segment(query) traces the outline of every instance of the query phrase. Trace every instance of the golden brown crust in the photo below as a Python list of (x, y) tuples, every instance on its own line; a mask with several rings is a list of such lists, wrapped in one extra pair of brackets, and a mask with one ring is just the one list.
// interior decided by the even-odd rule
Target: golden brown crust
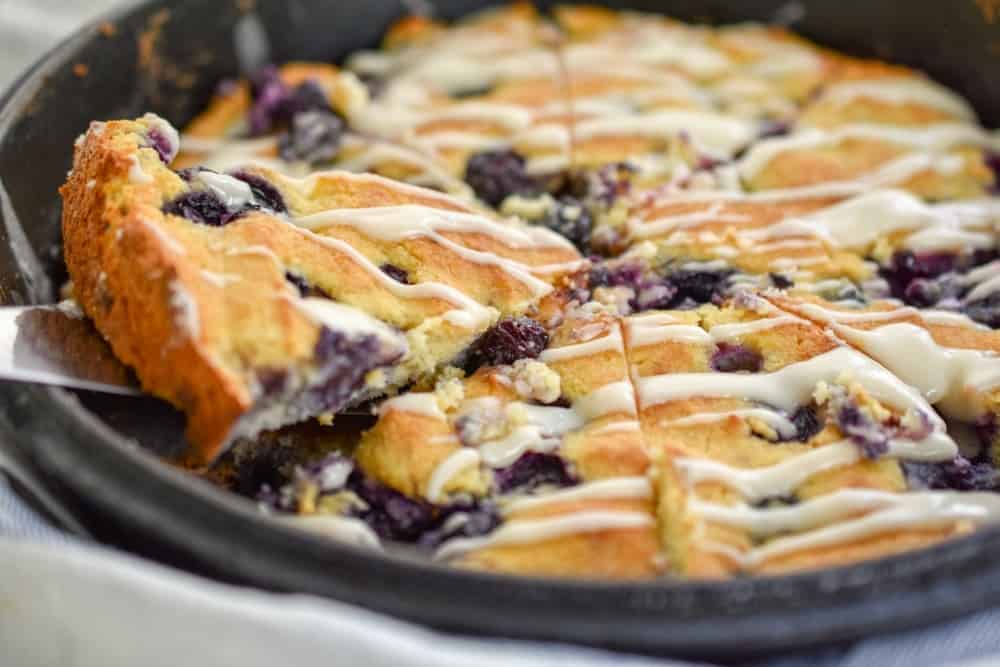
[[(64, 200), (63, 231), (66, 264), (74, 285), (74, 296), (124, 363), (138, 370), (144, 389), (177, 405), (190, 415), (188, 437), (192, 442), (201, 443), (205, 454), (215, 451), (227, 438), (232, 423), (252, 405), (247, 385), (212, 359), (209, 351), (177, 330), (177, 312), (171, 301), (171, 285), (181, 284), (187, 290), (191, 279), (156, 227), (164, 218), (159, 209), (163, 196), (155, 183), (130, 184), (128, 175), (137, 160), (144, 171), (160, 161), (153, 149), (139, 147), (139, 133), (147, 128), (138, 123), (114, 121), (92, 125), (75, 154), (73, 169), (66, 184), (60, 190)], [(167, 180), (164, 192), (178, 191), (181, 185)]]

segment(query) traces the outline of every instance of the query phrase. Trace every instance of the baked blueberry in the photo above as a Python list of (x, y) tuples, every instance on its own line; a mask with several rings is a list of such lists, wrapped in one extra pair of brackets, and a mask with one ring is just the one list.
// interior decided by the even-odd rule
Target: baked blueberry
[(489, 205), (496, 207), (507, 197), (514, 194), (531, 194), (537, 192), (538, 186), (534, 179), (527, 174), (525, 158), (513, 150), (500, 150), (480, 153), (471, 156), (467, 162), (464, 179), (470, 185), (477, 196)]
[(483, 366), (509, 365), (520, 359), (537, 358), (548, 344), (549, 335), (538, 322), (526, 317), (505, 318), (483, 334), (473, 345), (469, 357), (469, 365), (473, 369)]

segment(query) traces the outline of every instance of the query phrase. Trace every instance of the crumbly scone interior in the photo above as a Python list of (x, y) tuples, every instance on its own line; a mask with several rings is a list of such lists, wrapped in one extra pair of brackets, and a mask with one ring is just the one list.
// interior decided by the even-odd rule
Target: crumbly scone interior
[[(182, 277), (164, 283), (165, 338), (188, 302), (200, 317), (190, 350), (237, 369), (225, 429), (251, 411), (263, 367), (312, 366), (322, 330), (350, 330), (348, 311), (394, 345), (333, 408), (379, 398), (374, 424), (346, 446), (335, 422), (306, 456), (288, 455), (266, 485), (242, 489), (276, 514), (366, 545), (406, 544), (456, 566), (519, 574), (633, 579), (663, 576), (714, 578), (832, 566), (930, 545), (999, 519), (1000, 299), (998, 140), (962, 98), (916, 71), (825, 50), (780, 28), (749, 24), (710, 28), (645, 14), (567, 4), (543, 16), (527, 3), (515, 3), (448, 25), (420, 16), (394, 24), (380, 49), (355, 53), (342, 66), (292, 62), (222, 86), (163, 164), (150, 136), (163, 122), (109, 123), (85, 135), (67, 192), (68, 206), (89, 207), (87, 182), (115, 202), (143, 201), (145, 216), (123, 215), (103, 237), (99, 263), (82, 250), (69, 262), (77, 296), (96, 323), (117, 322), (105, 302), (138, 302), (124, 269), (100, 280), (102, 262), (127, 264), (112, 235), (151, 225), (187, 258), (155, 264)], [(128, 343), (112, 325), (101, 329), (150, 389), (196, 414), (203, 401), (183, 401), (195, 388), (161, 379), (163, 361)], [(280, 434), (237, 446), (219, 465), (229, 473), (288, 449)], [(218, 453), (220, 426), (212, 420), (206, 449)], [(87, 167), (96, 158), (118, 163), (112, 172)], [(262, 358), (293, 342), (300, 351)], [(362, 361), (346, 343), (336, 354)], [(209, 196), (214, 212), (193, 205)]]

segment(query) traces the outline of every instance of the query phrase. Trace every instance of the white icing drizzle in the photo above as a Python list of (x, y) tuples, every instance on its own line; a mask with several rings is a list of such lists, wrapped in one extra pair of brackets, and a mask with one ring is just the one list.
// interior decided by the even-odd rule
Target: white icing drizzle
[(861, 98), (865, 98), (896, 105), (915, 104), (942, 111), (964, 120), (975, 122), (976, 116), (970, 105), (962, 98), (951, 91), (927, 79), (914, 77), (886, 77), (877, 79), (839, 82), (825, 88), (818, 102), (828, 102), (839, 105), (845, 105)]
[(984, 392), (1000, 385), (1000, 358), (991, 352), (976, 350), (948, 348), (939, 345), (925, 328), (906, 322), (898, 322), (885, 325), (868, 331), (847, 327), (836, 327), (837, 331), (849, 341), (869, 353), (908, 384), (919, 390), (928, 401), (935, 404), (949, 417), (971, 421), (979, 416), (983, 406), (977, 398)]
[(134, 153), (129, 156), (130, 164), (128, 175), (129, 181), (134, 184), (148, 184), (153, 182), (154, 178), (144, 171), (139, 160), (138, 153)]
[(159, 132), (161, 136), (166, 142), (166, 146), (160, 145), (159, 148), (167, 148), (167, 153), (162, 157), (168, 165), (173, 160), (179, 151), (180, 139), (178, 132), (170, 123), (158, 115), (151, 113), (146, 113), (142, 118), (151, 128)]
[(358, 337), (371, 335), (380, 339), (384, 344), (392, 346), (404, 353), (409, 349), (404, 336), (393, 328), (359, 309), (324, 298), (308, 297), (304, 298), (293, 298), (293, 303), (318, 324), (340, 332), (344, 332), (352, 336)]
[(845, 372), (875, 398), (904, 411), (914, 411), (927, 417), (935, 428), (920, 444), (932, 450), (939, 447), (954, 449), (955, 445), (944, 431), (944, 425), (919, 393), (867, 356), (847, 347), (838, 347), (830, 351), (807, 360), (789, 365), (773, 373), (741, 374), (712, 372), (706, 373), (680, 373), (638, 378), (638, 390), (640, 405), (644, 408), (669, 401), (699, 396), (740, 398), (776, 406), (790, 412), (809, 398), (820, 381), (833, 382)]
[(745, 569), (754, 569), (769, 560), (801, 551), (842, 544), (891, 531), (921, 528), (945, 527), (956, 522), (966, 521), (974, 524), (995, 523), (1000, 519), (1000, 496), (989, 493), (917, 492), (895, 495), (893, 503), (887, 501), (886, 507), (857, 518), (796, 535), (779, 538), (743, 553), (724, 545), (709, 545), (712, 549), (731, 558)]
[[(674, 459), (674, 464), (690, 485), (708, 481), (720, 482), (737, 491), (749, 502), (756, 502), (771, 497), (791, 494), (803, 483), (818, 473), (862, 461), (862, 454), (857, 445), (849, 440), (842, 440), (814, 448), (770, 466), (758, 468), (737, 468), (721, 462), (707, 459), (681, 458)], [(892, 439), (889, 443), (888, 456), (915, 461), (937, 461), (950, 460), (958, 454), (957, 445), (944, 435), (937, 437), (932, 436), (921, 442), (916, 442)]]
[(581, 357), (586, 357), (610, 351), (624, 353), (624, 348), (620, 328), (615, 327), (608, 335), (581, 343), (550, 348), (542, 352), (538, 359), (544, 363), (553, 363)]
[[(668, 138), (680, 132), (686, 133), (696, 145), (716, 154), (730, 155), (753, 139), (755, 132), (752, 123), (710, 111), (674, 110), (661, 110), (641, 115), (624, 113), (607, 115), (578, 122), (574, 129), (576, 140), (583, 141), (604, 136), (642, 136), (652, 138)], [(518, 144), (537, 147), (568, 148), (570, 138), (568, 128), (560, 125), (542, 125), (520, 135), (516, 140)]]
[(810, 128), (788, 136), (768, 139), (756, 143), (740, 161), (738, 168), (741, 175), (747, 179), (752, 179), (780, 154), (790, 151), (813, 149), (837, 144), (848, 139), (880, 141), (902, 145), (912, 149), (936, 153), (963, 145), (982, 146), (992, 146), (996, 144), (995, 138), (977, 127), (958, 123), (940, 123), (934, 125), (922, 126), (916, 129), (868, 124), (847, 125), (825, 132)]
[(335, 209), (295, 219), (296, 224), (314, 230), (336, 225), (350, 225), (370, 237), (388, 241), (398, 241), (421, 236), (438, 239), (441, 231), (485, 234), (512, 248), (544, 248), (551, 247), (573, 249), (572, 244), (559, 234), (538, 226), (516, 225), (511, 220), (504, 224), (476, 214), (410, 204), (368, 208)]
[(601, 435), (605, 435), (613, 433), (630, 432), (640, 433), (641, 429), (639, 421), (619, 421), (606, 424), (592, 431), (591, 435), (596, 436)]
[(847, 488), (839, 490), (789, 506), (756, 508), (746, 504), (724, 505), (704, 501), (696, 496), (690, 497), (687, 502), (687, 510), (712, 522), (737, 527), (745, 530), (753, 537), (767, 537), (786, 532), (807, 530), (832, 523), (865, 512), (892, 506), (898, 502), (902, 494), (876, 490)]
[(220, 288), (224, 288), (228, 285), (235, 282), (239, 282), (243, 280), (242, 276), (237, 274), (219, 273), (203, 269), (200, 272), (203, 278), (215, 286)]
[(363, 139), (355, 135), (347, 134), (342, 142), (345, 149), (361, 147), (361, 150), (349, 158), (338, 162), (338, 169), (353, 172), (362, 172), (375, 168), (384, 163), (395, 162), (417, 169), (418, 173), (406, 179), (415, 185), (434, 187), (439, 187), (447, 192), (470, 200), (474, 199), (474, 195), (468, 185), (452, 175), (438, 163), (436, 159), (416, 149), (380, 140)]
[(631, 382), (623, 381), (608, 384), (576, 400), (573, 405), (573, 410), (586, 420), (595, 420), (606, 415), (616, 413), (624, 413), (634, 417), (636, 413), (635, 396)]
[(648, 513), (635, 511), (592, 510), (576, 512), (560, 516), (536, 519), (521, 519), (509, 521), (487, 536), (475, 538), (457, 538), (444, 543), (435, 554), (435, 559), (446, 560), (458, 557), (472, 551), (493, 547), (534, 543), (573, 534), (618, 530), (651, 529), (655, 524), (654, 518)]
[(380, 550), (381, 545), (378, 537), (369, 526), (359, 519), (332, 515), (318, 515), (297, 515), (278, 518), (288, 523), (321, 535), (328, 536), (340, 541), (366, 548)]
[(318, 235), (303, 228), (293, 227), (318, 242), (332, 247), (347, 255), (379, 283), (379, 285), (400, 298), (432, 298), (439, 299), (452, 303), (458, 309), (447, 312), (443, 317), (456, 326), (472, 329), (478, 328), (493, 320), (495, 311), (480, 304), (453, 287), (440, 283), (428, 282), (412, 285), (400, 283), (384, 273), (381, 269), (349, 244), (338, 239)]
[(736, 339), (742, 336), (800, 322), (799, 318), (789, 315), (783, 315), (744, 322), (715, 325), (708, 331), (695, 324), (674, 324), (670, 319), (665, 320), (655, 315), (647, 316), (629, 318), (628, 324), (630, 331), (630, 344), (634, 347), (641, 347), (669, 341), (696, 344), (709, 344)]
[(446, 417), (433, 393), (422, 393), (414, 392), (400, 395), (386, 400), (379, 406), (378, 411), (380, 415), (392, 410), (410, 412), (438, 419), (444, 421)]
[(982, 330), (987, 332), (991, 329), (987, 326), (976, 322), (963, 314), (948, 311), (938, 310), (929, 310), (925, 309), (920, 311), (920, 315), (926, 324), (945, 326), (957, 326)]
[(254, 201), (253, 193), (249, 185), (245, 182), (228, 175), (216, 173), (209, 171), (199, 171), (193, 179), (203, 184), (223, 202), (227, 209), (234, 211), (242, 209), (245, 205)]
[(643, 476), (623, 477), (602, 479), (583, 483), (572, 487), (538, 496), (527, 496), (516, 499), (504, 506), (504, 514), (508, 515), (524, 511), (529, 511), (559, 503), (586, 500), (645, 499), (652, 498), (652, 486), (649, 479)]
[(198, 305), (180, 282), (173, 280), (168, 285), (170, 305), (173, 311), (176, 325), (190, 340), (197, 340), (200, 334), (200, 317)]
[(478, 466), (481, 460), (480, 453), (476, 449), (463, 447), (457, 450), (444, 459), (433, 471), (427, 483), (425, 496), (429, 502), (436, 503), (441, 502), (444, 497), (444, 489), (450, 480), (454, 478), (457, 474), (470, 467)]
[[(812, 237), (835, 248), (864, 250), (875, 241), (901, 231), (913, 232), (902, 240), (902, 247), (918, 250), (931, 250), (973, 247), (991, 247), (995, 245), (993, 228), (1000, 216), (1000, 204), (993, 199), (955, 204), (928, 204), (906, 191), (895, 189), (875, 189), (803, 216), (782, 218), (769, 225), (742, 230), (737, 227), (754, 222), (752, 217), (725, 213), (722, 201), (711, 202), (705, 210), (660, 218), (650, 222), (635, 218), (630, 221), (631, 234), (637, 238), (656, 236), (673, 229), (689, 229), (703, 223), (725, 222), (737, 226), (733, 231), (737, 247), (756, 254), (787, 248), (821, 247), (814, 241), (791, 239), (766, 244), (761, 241), (786, 237)], [(723, 240), (714, 234), (701, 233), (698, 238), (706, 242), (719, 243)], [(667, 242), (683, 242), (688, 239), (676, 233), (667, 238)], [(809, 259), (797, 258), (799, 264)]]
[(797, 427), (785, 416), (775, 411), (762, 408), (742, 408), (725, 411), (697, 413), (673, 419), (663, 420), (659, 423), (661, 427), (696, 425), (721, 421), (734, 417), (749, 419), (758, 419), (768, 424), (783, 438), (790, 438), (795, 436), (798, 431)]

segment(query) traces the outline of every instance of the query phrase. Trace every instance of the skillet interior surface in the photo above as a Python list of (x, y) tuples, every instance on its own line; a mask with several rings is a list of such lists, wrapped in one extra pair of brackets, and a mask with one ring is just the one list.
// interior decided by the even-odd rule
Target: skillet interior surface
[[(513, 578), (455, 571), (396, 557), (380, 557), (276, 525), (258, 516), (252, 506), (165, 465), (151, 454), (170, 455), (183, 446), (181, 417), (170, 408), (152, 399), (121, 399), (0, 382), (0, 421), (5, 439), (98, 536), (155, 558), (224, 579), (282, 591), (306, 591), (358, 604), (442, 628), (477, 633), (571, 641), (650, 652), (728, 658), (856, 638), (947, 618), (1000, 601), (1000, 531), (985, 531), (970, 538), (884, 560), (808, 574), (717, 583), (608, 584)], [(230, 35), (245, 3), (187, 0), (140, 3), (111, 17), (110, 27), (89, 26), (53, 51), (8, 96), (0, 113), (0, 302), (51, 302), (64, 276), (57, 244), (60, 234), (58, 189), (69, 166), (72, 142), (91, 120), (135, 116), (151, 109), (181, 126), (205, 103), (216, 81), (238, 71)], [(1000, 26), (1000, 6), (990, 2), (912, 2), (904, 7), (888, 0), (851, 4), (822, 0), (786, 3), (779, 0), (605, 3), (667, 13), (685, 20), (795, 20), (793, 28), (829, 46), (921, 67), (969, 97), (989, 126), (1000, 122), (1000, 75)], [(352, 50), (373, 45), (402, 8), (393, 0), (256, 0), (255, 11), (267, 28), (275, 60), (301, 59), (337, 60)], [(476, 0), (444, 0), (434, 3), (441, 16), (455, 17), (489, 3)], [(87, 76), (73, 74), (76, 62), (88, 65)]]

